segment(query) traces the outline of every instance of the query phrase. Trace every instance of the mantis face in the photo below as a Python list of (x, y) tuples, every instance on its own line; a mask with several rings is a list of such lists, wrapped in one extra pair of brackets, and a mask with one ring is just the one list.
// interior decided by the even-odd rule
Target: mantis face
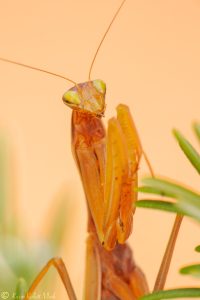
[(70, 89), (64, 94), (62, 99), (66, 105), (75, 110), (79, 110), (82, 111), (87, 112), (96, 116), (100, 117), (104, 114), (105, 106), (105, 101), (106, 87), (105, 83), (101, 80), (92, 80), (94, 81), (90, 81), (83, 83), (81, 83), (75, 86)]

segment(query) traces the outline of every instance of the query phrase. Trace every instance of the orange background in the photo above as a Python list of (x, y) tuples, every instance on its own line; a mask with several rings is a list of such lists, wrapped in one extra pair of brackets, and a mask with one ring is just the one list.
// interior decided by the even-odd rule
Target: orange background
[[(195, 120), (200, 120), (200, 2), (196, 0), (142, 1), (128, 0), (108, 35), (93, 69), (92, 78), (102, 78), (107, 84), (107, 111), (105, 121), (114, 114), (116, 105), (120, 102), (128, 104), (133, 114), (145, 150), (148, 154), (156, 173), (176, 179), (199, 189), (199, 177), (183, 155), (171, 133), (173, 127), (180, 129), (196, 147), (198, 146), (191, 129), (191, 123)], [(27, 228), (33, 239), (40, 236), (39, 229), (54, 196), (63, 185), (68, 190), (69, 201), (73, 216), (70, 220), (69, 241), (63, 255), (79, 298), (81, 298), (84, 266), (84, 248), (86, 224), (86, 210), (81, 183), (71, 154), (70, 143), (70, 119), (71, 111), (62, 104), (62, 94), (71, 86), (63, 80), (37, 72), (0, 62), (0, 121), (1, 131), (7, 135), (13, 148), (17, 164), (17, 181), (19, 204), (19, 209)], [(0, 56), (26, 63), (65, 75), (78, 82), (87, 81), (89, 65), (95, 50), (120, 1), (72, 0), (28, 0), (6, 1), (0, 0)], [(134, 223), (134, 232), (130, 239), (130, 243), (134, 249), (135, 257), (146, 273), (152, 288), (156, 274), (174, 217), (166, 213), (138, 210)], [(199, 255), (194, 253), (193, 249), (199, 242), (199, 227), (191, 221), (184, 220), (166, 287), (190, 285), (198, 285), (199, 281), (178, 275), (177, 269), (185, 263), (199, 260)], [(143, 162), (140, 171), (140, 177), (149, 172)]]

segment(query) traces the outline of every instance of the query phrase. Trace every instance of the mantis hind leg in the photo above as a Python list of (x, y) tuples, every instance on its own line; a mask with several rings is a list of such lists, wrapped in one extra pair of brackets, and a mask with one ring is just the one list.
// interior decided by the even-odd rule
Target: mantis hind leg
[(55, 258), (53, 258), (50, 260), (48, 262), (43, 268), (37, 276), (33, 282), (30, 288), (26, 294), (24, 300), (30, 300), (33, 293), (37, 287), (48, 271), (51, 266), (54, 266), (58, 272), (63, 283), (66, 289), (68, 296), (70, 300), (77, 300), (70, 278), (68, 272), (62, 259), (57, 257)]

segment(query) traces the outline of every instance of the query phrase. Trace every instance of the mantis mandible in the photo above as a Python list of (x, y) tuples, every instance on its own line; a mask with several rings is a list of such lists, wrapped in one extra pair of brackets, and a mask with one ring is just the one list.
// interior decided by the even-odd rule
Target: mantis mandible
[[(123, 104), (117, 105), (117, 116), (109, 119), (107, 133), (101, 121), (105, 111), (105, 104), (106, 84), (101, 80), (91, 80), (91, 71), (100, 48), (109, 30), (126, 0), (124, 0), (116, 12), (103, 37), (96, 51), (89, 70), (89, 77), (87, 82), (78, 84), (70, 79), (54, 73), (10, 60), (2, 58), (0, 60), (54, 75), (69, 81), (75, 85), (63, 95), (63, 102), (72, 109), (72, 150), (80, 175), (83, 185), (87, 202), (88, 212), (88, 229), (84, 300), (106, 300), (110, 299), (117, 300), (127, 300), (136, 299), (149, 292), (147, 281), (142, 271), (134, 262), (131, 250), (126, 242), (132, 230), (133, 215), (135, 210), (134, 204), (137, 199), (137, 173), (142, 154), (146, 160), (153, 176), (153, 171), (143, 149), (128, 107)], [(33, 292), (52, 265), (56, 268), (65, 286), (70, 300), (77, 299), (64, 263), (61, 258), (52, 258), (37, 276), (26, 295), (25, 300), (30, 299)], [(160, 287), (165, 283), (163, 279)], [(165, 268), (161, 273), (166, 272)]]

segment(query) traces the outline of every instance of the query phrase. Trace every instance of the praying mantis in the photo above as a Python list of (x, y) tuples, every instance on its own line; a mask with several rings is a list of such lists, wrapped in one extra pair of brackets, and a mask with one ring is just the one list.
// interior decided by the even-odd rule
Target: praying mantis
[[(111, 118), (108, 123), (108, 128), (106, 132), (101, 119), (105, 111), (105, 100), (106, 86), (102, 80), (91, 80), (91, 71), (99, 50), (110, 28), (126, 0), (124, 0), (115, 14), (97, 49), (90, 67), (88, 82), (78, 84), (72, 80), (54, 73), (2, 58), (1, 60), (51, 74), (66, 79), (74, 84), (74, 87), (64, 94), (63, 99), (64, 103), (72, 109), (72, 150), (80, 175), (83, 185), (87, 202), (88, 212), (88, 229), (86, 263), (84, 299), (89, 300), (119, 300), (127, 300), (136, 299), (149, 292), (148, 284), (142, 271), (134, 262), (131, 251), (126, 242), (132, 230), (133, 214), (135, 209), (134, 204), (137, 199), (137, 174), (141, 158), (143, 154), (153, 175), (148, 159), (143, 149), (128, 107), (121, 103), (117, 108), (117, 117)], [(30, 299), (32, 294), (51, 266), (55, 266), (59, 273), (66, 289), (70, 300), (77, 299), (66, 268), (61, 258), (54, 258), (49, 261), (36, 278), (26, 295), (25, 300)]]

